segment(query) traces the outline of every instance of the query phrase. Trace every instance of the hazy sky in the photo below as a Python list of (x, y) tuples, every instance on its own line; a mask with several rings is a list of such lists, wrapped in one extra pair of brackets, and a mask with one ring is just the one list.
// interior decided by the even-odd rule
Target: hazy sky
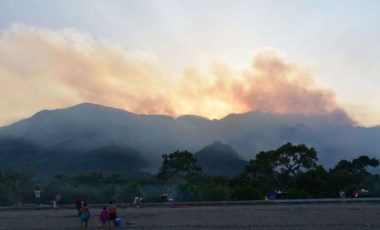
[(121, 108), (137, 113), (178, 115), (185, 114), (195, 114), (213, 118), (220, 118), (230, 113), (241, 113), (253, 110), (280, 113), (304, 113), (308, 114), (345, 113), (360, 125), (370, 126), (380, 124), (380, 90), (376, 90), (380, 84), (380, 1), (337, 1), (282, 0), (238, 1), (207, 0), (171, 1), (73, 0), (57, 1), (51, 0), (0, 0), (0, 126), (6, 125), (45, 109), (63, 108), (84, 102), (91, 102)]

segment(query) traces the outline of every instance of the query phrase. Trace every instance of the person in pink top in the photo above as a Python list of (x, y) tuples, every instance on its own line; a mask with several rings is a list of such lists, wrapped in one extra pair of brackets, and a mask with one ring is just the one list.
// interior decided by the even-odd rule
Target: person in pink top
[(107, 229), (107, 224), (109, 216), (109, 214), (107, 210), (107, 207), (103, 207), (103, 208), (99, 216), (99, 220), (101, 227), (102, 230), (105, 229)]

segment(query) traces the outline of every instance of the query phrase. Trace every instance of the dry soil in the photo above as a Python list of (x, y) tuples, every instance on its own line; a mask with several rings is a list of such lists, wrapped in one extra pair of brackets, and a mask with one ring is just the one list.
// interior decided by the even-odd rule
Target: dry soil
[[(341, 229), (347, 230), (358, 229), (380, 229), (380, 204), (350, 204), (341, 203), (337, 204), (265, 204), (202, 206), (198, 206), (178, 207), (176, 208), (165, 206), (138, 208), (118, 208), (118, 214), (121, 218), (123, 223), (119, 229), (148, 229), (171, 230), (175, 229), (188, 230), (211, 229), (300, 229), (316, 230)], [(75, 209), (63, 208), (59, 210), (49, 209), (35, 209), (23, 210), (5, 209), (0, 212), (0, 229), (80, 229), (80, 222)], [(100, 212), (100, 208), (93, 208), (89, 205), (92, 215), (90, 220), (88, 229), (99, 229), (98, 216)]]

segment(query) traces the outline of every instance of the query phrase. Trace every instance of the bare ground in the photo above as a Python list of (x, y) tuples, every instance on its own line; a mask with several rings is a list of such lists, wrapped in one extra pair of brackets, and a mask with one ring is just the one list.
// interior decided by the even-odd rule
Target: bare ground
[[(353, 230), (354, 229), (380, 229), (380, 204), (356, 203), (358, 204), (342, 203), (337, 204), (253, 204), (245, 205), (193, 206), (178, 208), (171, 208), (167, 206), (136, 208), (118, 208), (118, 214), (123, 222), (122, 226), (118, 229), (148, 229), (171, 230), (175, 229), (188, 230), (211, 229), (294, 229), (313, 230), (318, 229), (322, 230), (337, 229)], [(0, 230), (11, 229), (80, 229), (80, 222), (75, 209), (59, 209), (61, 210), (47, 209), (11, 210), (3, 209), (0, 213)], [(90, 204), (92, 216), (89, 222), (89, 229), (99, 229), (98, 216), (101, 210), (99, 207), (92, 209)]]

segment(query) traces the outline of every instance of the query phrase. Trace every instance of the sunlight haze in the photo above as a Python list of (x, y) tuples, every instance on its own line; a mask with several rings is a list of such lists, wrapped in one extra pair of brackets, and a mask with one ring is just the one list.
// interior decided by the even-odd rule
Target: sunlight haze
[(0, 126), (4, 126), (28, 117), (41, 110), (63, 108), (86, 102), (96, 103), (143, 114), (163, 114), (175, 117), (186, 114), (200, 115), (212, 119), (220, 119), (232, 113), (245, 113), (254, 110), (273, 113), (339, 114), (343, 122), (366, 126), (380, 125), (380, 91), (376, 89), (380, 83), (380, 47), (379, 43), (380, 35), (380, 2), (371, 0), (361, 1), (186, 1), (110, 1), (90, 0), (84, 1), (2, 0), (0, 4)]

